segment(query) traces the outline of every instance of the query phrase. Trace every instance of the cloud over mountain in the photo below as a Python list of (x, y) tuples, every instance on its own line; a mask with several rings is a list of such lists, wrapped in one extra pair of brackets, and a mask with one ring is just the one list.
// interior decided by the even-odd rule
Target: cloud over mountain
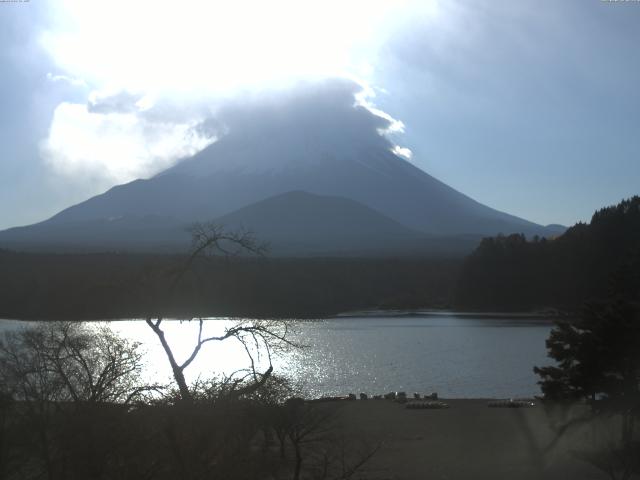
[[(147, 178), (173, 165), (182, 158), (190, 157), (217, 139), (226, 136), (241, 142), (251, 139), (265, 140), (267, 144), (288, 145), (303, 156), (304, 149), (324, 149), (326, 145), (354, 148), (365, 146), (408, 152), (392, 143), (385, 133), (398, 130), (400, 123), (369, 105), (362, 94), (362, 87), (353, 81), (342, 79), (330, 79), (322, 81), (303, 83), (292, 89), (255, 93), (209, 104), (180, 104), (164, 99), (157, 100), (125, 91), (101, 95), (93, 94), (86, 105), (65, 102), (57, 106), (47, 138), (42, 144), (43, 155), (55, 173), (65, 176), (68, 182), (94, 180), (100, 189), (140, 178)], [(259, 158), (253, 158), (251, 167), (256, 169)]]
[[(221, 107), (212, 118), (201, 124), (210, 126), (208, 134), (225, 138), (226, 144), (232, 144), (238, 149), (246, 149), (248, 144), (259, 142), (263, 148), (287, 149), (288, 154), (278, 159), (265, 154), (242, 159), (251, 163), (239, 165), (228, 159), (224, 168), (236, 168), (240, 166), (255, 170), (270, 169), (285, 166), (287, 161), (302, 162), (316, 160), (323, 155), (329, 155), (333, 152), (356, 155), (363, 149), (377, 149), (392, 150), (397, 147), (388, 135), (401, 129), (401, 123), (382, 112), (375, 110), (362, 96), (363, 88), (354, 82), (343, 79), (330, 79), (325, 81), (301, 84), (294, 89), (272, 93), (265, 93), (228, 102)], [(240, 162), (240, 156), (234, 155), (235, 161)]]
[(56, 108), (47, 137), (41, 144), (41, 155), (56, 175), (63, 176), (70, 187), (77, 183), (83, 183), (91, 179), (96, 185), (96, 193), (115, 184), (146, 177), (172, 165), (177, 159), (194, 154), (211, 142), (195, 128), (197, 121), (185, 122), (153, 121), (146, 118), (132, 108), (125, 112), (122, 105), (97, 104), (93, 106), (64, 102)]
[[(1, 233), (0, 240), (8, 244), (31, 244), (35, 247), (77, 247), (85, 249), (126, 248), (184, 248), (189, 239), (184, 228), (194, 221), (214, 221), (255, 230), (276, 244), (276, 250), (285, 254), (320, 252), (324, 254), (361, 253), (358, 244), (370, 252), (405, 253), (409, 250), (433, 253), (451, 242), (451, 237), (477, 239), (480, 235), (517, 232), (545, 234), (544, 227), (482, 205), (429, 175), (406, 160), (407, 151), (392, 140), (392, 134), (401, 130), (401, 124), (367, 104), (359, 85), (341, 78), (299, 85), (296, 89), (243, 96), (217, 105), (210, 115), (176, 133), (177, 125), (167, 122), (172, 116), (170, 104), (140, 108), (138, 99), (125, 95), (104, 99), (100, 113), (70, 105), (68, 114), (78, 114), (77, 128), (103, 128), (86, 146), (76, 141), (68, 148), (98, 147), (91, 159), (109, 165), (123, 160), (108, 150), (116, 139), (108, 133), (118, 122), (131, 121), (117, 135), (131, 139), (130, 152), (138, 155), (138, 168), (154, 169), (177, 161), (169, 155), (180, 151), (183, 138), (201, 138), (212, 143), (153, 176), (120, 185), (61, 212), (41, 224)], [(138, 152), (135, 148), (135, 135), (168, 147)], [(134, 175), (133, 165), (122, 164), (119, 169)], [(145, 153), (157, 156), (152, 164), (144, 164)], [(438, 245), (426, 241), (427, 236), (439, 237)], [(80, 121), (87, 115), (95, 124)]]

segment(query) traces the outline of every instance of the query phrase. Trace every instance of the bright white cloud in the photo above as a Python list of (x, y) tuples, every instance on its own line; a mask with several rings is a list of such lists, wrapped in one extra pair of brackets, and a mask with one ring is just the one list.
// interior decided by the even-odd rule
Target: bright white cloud
[(409, 160), (412, 158), (412, 152), (409, 148), (403, 147), (397, 145), (392, 148), (392, 152), (397, 155), (406, 159)]
[(87, 80), (98, 87), (141, 91), (168, 92), (184, 95), (220, 94), (231, 90), (278, 85), (300, 78), (342, 76), (358, 77), (371, 71), (377, 50), (405, 18), (429, 20), (437, 13), (437, 0), (328, 0), (316, 1), (294, 0), (208, 0), (169, 2), (150, 0), (97, 2), (85, 0), (57, 1), (52, 6), (54, 22), (52, 28), (42, 34), (41, 42), (62, 69)]
[[(427, 25), (438, 13), (438, 0), (330, 0), (316, 1), (294, 0), (210, 0), (189, 0), (177, 2), (150, 0), (125, 1), (56, 0), (50, 3), (51, 23), (39, 40), (62, 73), (50, 76), (51, 81), (81, 79), (91, 88), (86, 105), (62, 103), (56, 110), (47, 140), (43, 141), (42, 151), (47, 162), (55, 171), (77, 179), (90, 174), (103, 187), (156, 173), (184, 156), (192, 155), (212, 141), (195, 128), (203, 114), (193, 105), (209, 105), (245, 94), (288, 88), (301, 81), (332, 77), (350, 78), (365, 86), (374, 72), (377, 52), (393, 32), (409, 18)], [(358, 102), (391, 122), (384, 134), (402, 132), (404, 126), (373, 106), (371, 89), (366, 87)], [(163, 102), (173, 105), (171, 113), (155, 120), (147, 113)], [(398, 147), (397, 153), (408, 158), (409, 150)]]
[(171, 165), (176, 159), (193, 154), (200, 150), (213, 141), (202, 134), (191, 124), (149, 121), (134, 113), (91, 113), (84, 104), (63, 103), (56, 108), (48, 138), (41, 145), (43, 156), (57, 173), (82, 181), (88, 179), (103, 187), (151, 175)]
[(65, 82), (77, 87), (88, 87), (87, 83), (81, 78), (75, 78), (64, 75), (55, 75), (50, 72), (47, 75), (47, 79), (53, 82)]

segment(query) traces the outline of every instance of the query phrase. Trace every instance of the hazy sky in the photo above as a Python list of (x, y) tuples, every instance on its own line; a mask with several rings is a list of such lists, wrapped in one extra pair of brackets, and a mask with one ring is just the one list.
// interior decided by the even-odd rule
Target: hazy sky
[(221, 106), (250, 96), (273, 95), (301, 82), (344, 76), (364, 86), (360, 101), (399, 121), (392, 138), (417, 166), (480, 202), (539, 223), (571, 224), (588, 218), (595, 209), (640, 192), (640, 2), (588, 0), (326, 0), (311, 3), (299, 0), (178, 2), (58, 1), (33, 0), (22, 3), (0, 3), (0, 228), (36, 222), (121, 182), (152, 175), (215, 140), (203, 125), (214, 121)]

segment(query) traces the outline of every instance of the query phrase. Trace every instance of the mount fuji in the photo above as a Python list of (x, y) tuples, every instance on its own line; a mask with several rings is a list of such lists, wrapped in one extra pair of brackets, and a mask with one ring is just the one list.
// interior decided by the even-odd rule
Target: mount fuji
[(562, 233), (562, 227), (545, 227), (486, 206), (439, 181), (397, 154), (388, 134), (392, 121), (355, 102), (356, 87), (347, 81), (332, 81), (277, 96), (238, 102), (218, 110), (216, 120), (203, 123), (219, 139), (198, 153), (151, 177), (116, 186), (106, 192), (64, 210), (44, 222), (0, 232), (0, 247), (28, 249), (97, 251), (101, 250), (174, 251), (188, 248), (190, 238), (185, 228), (197, 221), (214, 221), (230, 228), (249, 228), (261, 239), (269, 242), (277, 255), (389, 254), (471, 249), (481, 236), (516, 233), (546, 236)]

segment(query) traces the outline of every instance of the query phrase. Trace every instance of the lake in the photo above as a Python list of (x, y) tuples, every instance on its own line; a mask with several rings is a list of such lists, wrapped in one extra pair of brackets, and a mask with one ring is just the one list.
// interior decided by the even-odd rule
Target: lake
[[(273, 360), (275, 372), (286, 375), (296, 381), (308, 397), (354, 393), (380, 394), (393, 390), (424, 393), (437, 392), (443, 398), (483, 398), (524, 397), (540, 394), (532, 369), (534, 365), (548, 365), (545, 343), (552, 325), (550, 320), (516, 315), (477, 315), (436, 312), (426, 312), (417, 314), (398, 314), (354, 315), (314, 321), (295, 321), (292, 337), (306, 348), (284, 352)], [(214, 375), (228, 374), (247, 366), (245, 353), (239, 342), (229, 341), (221, 345), (216, 342), (206, 344), (197, 359), (186, 372), (189, 381)], [(167, 383), (171, 371), (157, 339), (144, 322), (138, 319), (109, 322), (113, 329), (133, 340), (141, 342), (147, 354), (146, 375), (158, 381)], [(178, 359), (187, 357), (197, 336), (197, 322), (164, 321), (163, 325)], [(235, 321), (228, 319), (208, 319), (205, 326), (205, 334), (219, 333)], [(25, 323), (0, 319), (0, 330), (14, 329)]]

